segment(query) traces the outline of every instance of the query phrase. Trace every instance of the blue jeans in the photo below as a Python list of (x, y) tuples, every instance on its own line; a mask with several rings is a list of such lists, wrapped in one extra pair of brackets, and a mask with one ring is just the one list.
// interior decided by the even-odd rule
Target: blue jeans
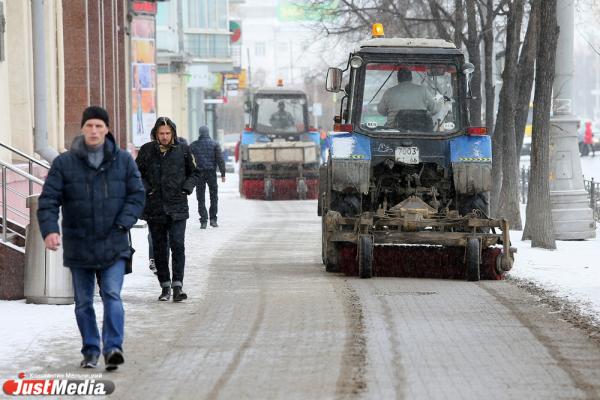
[[(120, 293), (122, 288), (125, 269), (125, 260), (121, 259), (114, 264), (99, 271), (101, 296), (104, 308), (104, 314), (102, 330), (102, 343), (103, 354), (115, 349), (121, 350), (124, 337), (124, 311)], [(82, 339), (82, 353), (100, 355), (101, 351), (100, 342), (100, 337), (96, 321), (96, 317), (93, 305), (94, 292), (96, 281), (96, 269), (71, 268), (74, 289), (75, 305), (75, 315)]]

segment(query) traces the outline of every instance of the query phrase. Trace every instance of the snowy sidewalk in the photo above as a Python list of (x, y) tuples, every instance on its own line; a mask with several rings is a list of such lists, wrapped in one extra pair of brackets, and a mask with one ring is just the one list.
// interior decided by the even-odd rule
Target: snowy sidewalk
[[(46, 364), (65, 350), (73, 357), (74, 366), (79, 362), (80, 339), (75, 320), (72, 306), (32, 305), (21, 301), (0, 301), (0, 314), (2, 318), (0, 329), (0, 379), (15, 378), (18, 361), (24, 358), (42, 360)], [(531, 248), (530, 243), (521, 241), (521, 232), (511, 231), (512, 244), (519, 249), (511, 276), (530, 280), (579, 305), (584, 312), (600, 318), (600, 268), (597, 259), (600, 254), (600, 228), (596, 240), (557, 242), (557, 250), (551, 251)], [(224, 244), (237, 233), (252, 228), (257, 207), (265, 206), (263, 202), (243, 200), (238, 197), (237, 176), (228, 175), (228, 182), (220, 186), (220, 227), (200, 231), (197, 216), (195, 195), (190, 196), (190, 217), (186, 233), (186, 251), (188, 258), (186, 269), (186, 289), (192, 301), (201, 299), (208, 276), (207, 268), (202, 268)], [(126, 277), (123, 291), (126, 313), (126, 332), (130, 341), (145, 329), (152, 329), (148, 324), (148, 313), (156, 313), (159, 288), (155, 277), (148, 269), (147, 246), (147, 229), (137, 228), (132, 231), (135, 249), (134, 272)], [(95, 301), (98, 320), (102, 319), (102, 305), (97, 295)], [(315, 254), (320, 253), (320, 248), (314, 248)], [(28, 365), (29, 372), (36, 366)], [(38, 372), (43, 370), (42, 366), (37, 366)]]

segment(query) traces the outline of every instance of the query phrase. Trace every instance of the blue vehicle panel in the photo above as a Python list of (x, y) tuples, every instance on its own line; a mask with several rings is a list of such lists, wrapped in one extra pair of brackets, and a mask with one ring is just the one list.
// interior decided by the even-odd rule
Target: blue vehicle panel
[(366, 136), (354, 133), (330, 133), (329, 138), (329, 148), (332, 158), (337, 159), (346, 159), (371, 160), (371, 146), (370, 139)]
[(492, 161), (491, 137), (486, 135), (484, 136), (462, 136), (452, 139), (450, 143), (451, 162), (455, 163), (466, 162), (491, 163)]

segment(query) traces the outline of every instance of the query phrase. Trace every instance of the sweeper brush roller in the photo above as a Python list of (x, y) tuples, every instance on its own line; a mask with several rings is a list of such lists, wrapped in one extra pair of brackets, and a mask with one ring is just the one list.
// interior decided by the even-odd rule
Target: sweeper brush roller
[[(272, 179), (271, 182), (273, 186), (270, 200), (294, 200), (299, 199), (298, 184), (296, 179)], [(251, 179), (244, 179), (242, 186), (242, 194), (245, 198), (249, 199), (268, 200), (265, 188), (265, 180)], [(318, 195), (318, 179), (305, 179), (306, 187), (307, 185), (306, 199), (316, 199)]]
[[(402, 277), (448, 279), (459, 279), (464, 280), (467, 276), (467, 255), (465, 247), (425, 246), (410, 246), (387, 245), (373, 247), (372, 275), (380, 277)], [(359, 276), (359, 258), (356, 244), (348, 243), (338, 243), (339, 271), (349, 276)], [(481, 251), (480, 279), (493, 280), (502, 280), (504, 275), (497, 272), (497, 260), (503, 249), (496, 247), (489, 247)]]

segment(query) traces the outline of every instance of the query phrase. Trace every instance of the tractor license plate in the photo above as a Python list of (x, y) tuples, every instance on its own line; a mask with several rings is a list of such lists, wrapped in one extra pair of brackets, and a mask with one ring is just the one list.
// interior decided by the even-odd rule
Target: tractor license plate
[(395, 158), (397, 162), (401, 162), (407, 164), (419, 164), (419, 147), (397, 147), (395, 153)]

